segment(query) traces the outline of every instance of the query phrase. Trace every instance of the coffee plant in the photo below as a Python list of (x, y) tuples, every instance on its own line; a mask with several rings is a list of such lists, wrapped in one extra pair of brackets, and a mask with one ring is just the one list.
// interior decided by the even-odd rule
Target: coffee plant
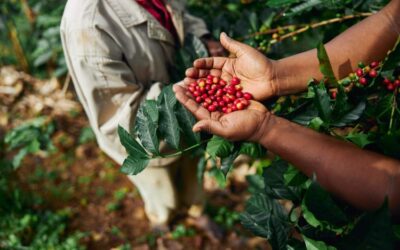
[[(397, 104), (400, 79), (400, 46), (396, 45), (385, 60), (367, 65), (360, 62), (357, 70), (344, 79), (336, 79), (323, 44), (317, 42), (329, 40), (361, 18), (369, 15), (383, 6), (385, 1), (272, 1), (215, 1), (211, 2), (190, 1), (194, 11), (204, 16), (210, 15), (214, 8), (222, 8), (221, 13), (208, 20), (216, 35), (224, 31), (263, 51), (270, 57), (283, 57), (305, 49), (317, 47), (321, 71), (325, 77), (322, 81), (310, 80), (308, 90), (301, 94), (277, 98), (266, 102), (266, 106), (277, 115), (312, 129), (352, 143), (362, 148), (400, 159), (400, 111)], [(386, 202), (376, 211), (367, 213), (356, 209), (326, 192), (315, 178), (308, 178), (293, 166), (276, 156), (272, 161), (261, 161), (262, 174), (247, 177), (251, 196), (240, 218), (242, 224), (256, 235), (266, 238), (274, 249), (394, 249), (396, 242), (400, 240), (400, 226), (394, 225)], [(123, 129), (119, 129), (121, 140), (130, 155), (123, 164), (122, 171), (128, 174), (136, 174), (143, 170), (151, 159), (157, 157), (174, 157), (187, 153), (201, 158), (198, 167), (198, 176), (200, 180), (208, 162), (211, 166), (210, 172), (221, 181), (232, 167), (235, 158), (242, 153), (257, 158), (265, 158), (265, 150), (260, 145), (244, 142), (230, 142), (216, 136), (211, 137), (203, 134), (194, 134), (191, 129), (196, 120), (174, 98), (170, 87), (166, 87), (158, 101), (145, 101), (139, 110), (135, 127), (131, 129), (131, 135)], [(159, 151), (159, 144), (163, 139), (176, 153), (166, 155)], [(291, 209), (282, 208), (282, 200), (290, 201)], [(203, 102), (198, 96), (193, 90), (193, 96)]]

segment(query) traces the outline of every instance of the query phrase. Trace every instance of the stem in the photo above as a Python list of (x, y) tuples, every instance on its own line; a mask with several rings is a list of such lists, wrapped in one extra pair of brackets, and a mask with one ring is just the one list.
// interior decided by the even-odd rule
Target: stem
[(394, 116), (397, 105), (396, 99), (397, 87), (394, 94), (393, 93), (393, 98), (391, 114), (389, 126), (388, 133), (390, 135), (392, 131), (393, 126)]
[(284, 35), (280, 37), (279, 36), (279, 41), (295, 36), (306, 31), (310, 29), (314, 29), (319, 27), (335, 23), (340, 22), (347, 20), (349, 20), (360, 17), (367, 17), (373, 14), (371, 13), (361, 13), (357, 14), (348, 15), (338, 18), (334, 18), (316, 23), (310, 25), (306, 25), (306, 26), (297, 30)]
[(162, 155), (161, 155), (155, 158), (170, 158), (174, 157), (179, 156), (187, 152), (199, 147), (205, 143), (209, 141), (210, 140), (205, 140), (201, 142), (192, 146), (177, 152), (172, 154)]
[[(314, 29), (319, 27), (343, 21), (361, 17), (367, 17), (373, 14), (368, 12), (367, 13), (363, 13), (348, 15), (341, 17), (334, 18), (322, 21), (317, 23), (300, 25), (301, 26), (303, 26), (297, 30), (293, 31), (281, 36), (276, 40), (280, 41), (295, 36), (306, 31), (310, 29)], [(295, 25), (289, 25), (285, 26), (258, 32), (239, 38), (238, 39), (239, 41), (243, 40), (260, 35), (265, 35), (275, 33), (284, 30), (290, 29), (297, 26)]]

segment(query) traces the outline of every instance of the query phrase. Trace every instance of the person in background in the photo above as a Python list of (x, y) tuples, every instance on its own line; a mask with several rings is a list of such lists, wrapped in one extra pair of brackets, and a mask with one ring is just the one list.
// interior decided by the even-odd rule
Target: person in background
[[(356, 207), (365, 210), (373, 210), (379, 208), (387, 197), (391, 213), (396, 220), (400, 217), (400, 161), (376, 153), (361, 149), (352, 144), (316, 132), (276, 116), (268, 111), (262, 104), (256, 101), (251, 102), (249, 109), (228, 114), (215, 112), (211, 113), (197, 103), (186, 94), (186, 89), (181, 86), (173, 86), (179, 101), (194, 114), (199, 121), (193, 128), (194, 132), (205, 131), (235, 141), (245, 140), (260, 143), (270, 151), (291, 163), (308, 176), (315, 174), (318, 181), (324, 188)], [(315, 49), (276, 61), (270, 60), (255, 49), (229, 38), (224, 32), (221, 37), (222, 45), (235, 56), (233, 58), (217, 57), (199, 59), (194, 62), (194, 68), (187, 69), (185, 83), (189, 84), (195, 80), (210, 74), (220, 77), (227, 81), (236, 76), (242, 79), (243, 90), (252, 93), (256, 100), (260, 101), (275, 96), (301, 92), (307, 90), (307, 83), (310, 78), (322, 79)], [(384, 59), (388, 51), (393, 48), (400, 35), (400, 0), (393, 0), (379, 12), (355, 25), (325, 45), (336, 77), (342, 79), (357, 68), (357, 63), (361, 61), (369, 63)]]
[[(174, 64), (174, 57), (177, 50), (183, 43), (186, 35), (190, 33), (199, 38), (204, 42), (212, 56), (224, 55), (224, 50), (220, 43), (213, 40), (203, 21), (187, 13), (183, 4), (178, 1), (148, 0), (69, 0), (64, 11), (61, 26), (61, 37), (66, 60), (78, 97), (83, 106), (101, 149), (119, 164), (122, 164), (127, 155), (119, 140), (117, 133), (118, 124), (128, 130), (133, 126), (137, 110), (141, 102), (146, 99), (156, 99), (165, 83), (169, 83), (170, 79), (168, 68)], [(143, 199), (146, 213), (152, 225), (156, 227), (166, 225), (173, 211), (182, 205), (189, 207), (189, 213), (197, 217), (201, 214), (203, 198), (201, 189), (197, 183), (195, 171), (196, 165), (192, 159), (160, 159), (151, 161), (148, 168), (137, 176), (129, 176), (130, 180), (136, 185)], [(178, 193), (175, 187), (179, 184), (181, 188)]]

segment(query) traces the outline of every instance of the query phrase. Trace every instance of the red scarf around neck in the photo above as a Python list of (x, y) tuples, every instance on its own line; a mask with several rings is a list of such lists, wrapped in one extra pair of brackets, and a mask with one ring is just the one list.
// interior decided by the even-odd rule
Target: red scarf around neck
[(176, 39), (177, 37), (177, 33), (174, 25), (172, 19), (171, 15), (168, 11), (163, 0), (137, 0), (135, 1), (139, 4), (149, 12), (153, 17), (157, 19), (159, 23), (169, 31)]

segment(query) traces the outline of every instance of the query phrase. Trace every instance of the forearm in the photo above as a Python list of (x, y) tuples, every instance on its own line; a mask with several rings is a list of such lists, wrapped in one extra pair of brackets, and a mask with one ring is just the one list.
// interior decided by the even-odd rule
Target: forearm
[(271, 115), (263, 129), (266, 131), (261, 138), (260, 143), (270, 151), (278, 155), (289, 162), (293, 164), (309, 177), (315, 174), (319, 183), (326, 189), (344, 200), (361, 209), (370, 210), (378, 208), (383, 202), (386, 196), (389, 198), (389, 204), (393, 215), (399, 215), (400, 211), (400, 162), (375, 153), (363, 150), (353, 145), (319, 133), (290, 122), (284, 119)]
[[(343, 78), (356, 69), (357, 65), (360, 61), (367, 63), (374, 61), (379, 61), (383, 59), (387, 53), (394, 45), (400, 33), (400, 0), (392, 0), (386, 7), (376, 14), (367, 18), (349, 29), (326, 44), (326, 49), (330, 59), (336, 78)], [(279, 60), (276, 64), (276, 70), (275, 74), (276, 80), (276, 85), (279, 95), (294, 93), (302, 91), (306, 89), (307, 83), (311, 78), (322, 79), (322, 75), (319, 70), (319, 63), (317, 57), (317, 51), (315, 49)]]

